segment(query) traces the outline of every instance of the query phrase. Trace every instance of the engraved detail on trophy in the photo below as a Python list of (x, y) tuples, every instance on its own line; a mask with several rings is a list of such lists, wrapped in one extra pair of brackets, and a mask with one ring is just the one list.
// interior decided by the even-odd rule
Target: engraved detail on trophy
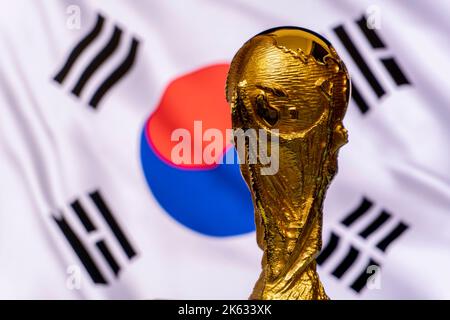
[(347, 132), (342, 123), (348, 103), (350, 91), (349, 76), (343, 63), (332, 46), (324, 39), (311, 31), (299, 28), (287, 27), (268, 30), (252, 38), (241, 47), (233, 59), (227, 79), (226, 95), (232, 109), (232, 125), (234, 130), (255, 129), (259, 136), (262, 129), (268, 137), (275, 135), (278, 139), (278, 148), (270, 148), (271, 157), (278, 156), (279, 168), (272, 174), (261, 174), (261, 163), (246, 161), (249, 154), (258, 154), (252, 144), (246, 144), (245, 156), (238, 150), (240, 158), (244, 159), (240, 166), (242, 174), (251, 191), (254, 207), (258, 246), (263, 250), (262, 271), (250, 298), (255, 299), (328, 299), (316, 270), (316, 257), (322, 246), (322, 209), (325, 192), (337, 169), (337, 157), (339, 148), (347, 142)]

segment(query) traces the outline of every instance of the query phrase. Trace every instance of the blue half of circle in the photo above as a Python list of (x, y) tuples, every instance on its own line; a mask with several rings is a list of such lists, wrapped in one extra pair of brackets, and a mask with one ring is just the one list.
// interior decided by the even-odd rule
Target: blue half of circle
[(233, 147), (227, 151), (233, 154), (234, 164), (220, 164), (216, 168), (205, 170), (199, 170), (179, 169), (164, 162), (156, 155), (149, 143), (144, 129), (141, 135), (141, 161), (145, 177), (152, 193), (160, 204), (171, 217), (188, 228), (205, 235), (220, 237), (239, 235), (255, 231), (253, 208), (250, 192), (241, 175), (236, 159), (236, 153)]

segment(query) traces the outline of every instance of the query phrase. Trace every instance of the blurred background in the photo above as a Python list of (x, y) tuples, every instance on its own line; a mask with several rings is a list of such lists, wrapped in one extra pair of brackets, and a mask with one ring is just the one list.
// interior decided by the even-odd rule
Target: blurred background
[(211, 1), (201, 0), (143, 1), (18, 0), (10, 3), (3, 0), (0, 21), (0, 298), (13, 299), (247, 299), (259, 275), (262, 252), (256, 245), (251, 197), (236, 165), (182, 167), (170, 162), (170, 132), (177, 128), (191, 129), (193, 120), (212, 121), (222, 128), (232, 127), (224, 92), (225, 80), (231, 58), (247, 39), (267, 29), (280, 26), (298, 26), (313, 30), (329, 40), (343, 59), (352, 78), (352, 97), (344, 123), (349, 132), (349, 143), (340, 150), (339, 171), (328, 191), (324, 208), (323, 250), (317, 259), (319, 274), (331, 299), (450, 299), (450, 193), (449, 136), (450, 106), (449, 1), (361, 1), (339, 0), (267, 1), (245, 0)]

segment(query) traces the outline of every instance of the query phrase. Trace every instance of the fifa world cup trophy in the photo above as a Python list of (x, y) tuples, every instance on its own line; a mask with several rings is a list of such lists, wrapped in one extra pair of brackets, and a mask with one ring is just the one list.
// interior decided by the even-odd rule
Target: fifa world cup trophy
[(250, 299), (328, 299), (316, 270), (316, 258), (322, 246), (322, 207), (327, 187), (337, 171), (338, 149), (347, 142), (347, 132), (343, 125), (343, 121), (350, 95), (350, 80), (345, 66), (329, 42), (312, 31), (293, 27), (281, 27), (266, 31), (253, 37), (242, 46), (234, 57), (227, 78), (226, 95), (232, 109), (232, 125), (234, 130), (255, 129), (259, 137), (264, 133), (265, 137), (277, 136), (278, 146), (269, 150), (279, 161), (278, 170), (270, 174), (261, 170), (262, 164), (248, 161), (249, 155), (257, 153), (256, 146), (247, 143), (238, 153), (241, 160), (241, 172), (250, 189), (254, 206), (257, 242), (263, 252), (262, 271), (251, 295)]

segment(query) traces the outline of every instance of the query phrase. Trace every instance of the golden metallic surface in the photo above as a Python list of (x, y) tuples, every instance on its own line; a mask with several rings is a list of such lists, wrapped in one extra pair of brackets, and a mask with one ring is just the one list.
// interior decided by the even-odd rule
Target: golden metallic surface
[(350, 96), (350, 81), (346, 68), (333, 47), (323, 38), (308, 30), (292, 27), (285, 27), (268, 30), (252, 38), (244, 44), (233, 58), (227, 80), (226, 95), (232, 109), (232, 129), (262, 129), (269, 135), (277, 135), (279, 139), (279, 171), (272, 175), (261, 175), (261, 163), (252, 164), (247, 161), (240, 166), (242, 174), (251, 191), (255, 214), (257, 243), (263, 251), (262, 272), (251, 295), (250, 299), (328, 299), (317, 273), (315, 259), (322, 246), (322, 208), (326, 190), (337, 170), (338, 149), (347, 142), (347, 132), (342, 123)]

